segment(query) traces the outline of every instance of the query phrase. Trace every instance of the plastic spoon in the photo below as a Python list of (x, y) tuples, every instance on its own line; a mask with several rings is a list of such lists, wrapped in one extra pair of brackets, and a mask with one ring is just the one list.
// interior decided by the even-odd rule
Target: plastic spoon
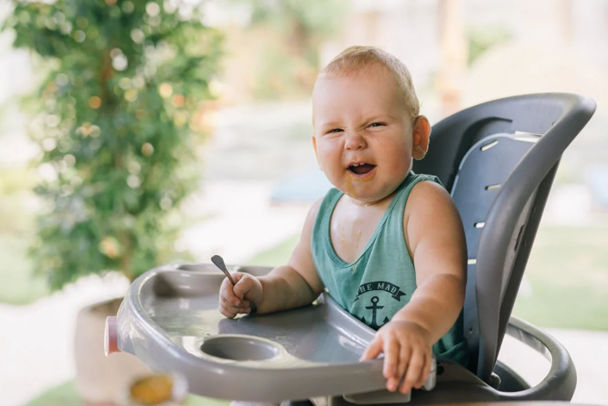
[[(235, 283), (231, 275), (227, 269), (225, 265), (224, 261), (222, 257), (218, 255), (213, 255), (215, 256), (212, 256), (211, 260), (226, 276), (230, 281), (234, 288), (235, 284)], [(253, 314), (257, 312), (257, 306), (254, 302), (250, 301), (249, 300), (250, 308), (250, 314)]]
[(224, 261), (222, 257), (218, 255), (213, 255), (215, 256), (212, 256), (211, 260), (226, 276), (229, 279), (234, 287), (235, 283), (231, 275), (227, 269), (225, 265)]

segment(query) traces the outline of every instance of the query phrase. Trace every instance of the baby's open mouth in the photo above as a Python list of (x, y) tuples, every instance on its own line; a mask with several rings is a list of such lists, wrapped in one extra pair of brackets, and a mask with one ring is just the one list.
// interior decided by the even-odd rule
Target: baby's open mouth
[(348, 167), (348, 171), (354, 174), (359, 175), (364, 175), (368, 173), (373, 170), (376, 166), (376, 165), (365, 163), (358, 163), (360, 164), (355, 164), (351, 165)]

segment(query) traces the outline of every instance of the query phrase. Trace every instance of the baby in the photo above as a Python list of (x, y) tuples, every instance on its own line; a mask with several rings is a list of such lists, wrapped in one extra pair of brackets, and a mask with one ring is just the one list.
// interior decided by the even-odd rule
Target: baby
[(427, 152), (431, 128), (427, 118), (419, 114), (419, 104), (408, 69), (394, 56), (374, 47), (350, 47), (331, 61), (318, 77), (313, 92), (313, 145), (320, 168), (335, 187), (312, 206), (306, 219), (300, 240), (287, 264), (273, 269), (267, 276), (257, 277), (242, 273), (234, 273), (235, 287), (225, 279), (220, 289), (220, 312), (229, 319), (257, 307), (257, 313), (269, 313), (311, 304), (325, 288), (338, 304), (378, 332), (360, 360), (372, 359), (384, 353), (383, 372), (388, 390), (406, 393), (421, 386), (428, 376), (433, 355), (468, 365), (468, 348), (464, 338), (462, 313), (466, 279), (466, 245), (461, 219), (449, 195), (434, 176), (412, 173), (412, 159), (422, 159)]

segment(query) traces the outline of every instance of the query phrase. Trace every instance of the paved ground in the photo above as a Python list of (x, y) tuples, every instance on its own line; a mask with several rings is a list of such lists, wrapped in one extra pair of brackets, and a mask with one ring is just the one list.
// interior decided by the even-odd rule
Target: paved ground
[(215, 254), (223, 256), (227, 263), (242, 263), (261, 251), (270, 248), (301, 231), (309, 207), (305, 205), (287, 205), (269, 206), (268, 198), (274, 183), (266, 181), (221, 181), (206, 183), (203, 191), (193, 196), (186, 204), (186, 210), (193, 215), (208, 216), (206, 221), (188, 227), (178, 243), (181, 247), (186, 248), (202, 261), (209, 262), (209, 258)]
[(115, 277), (103, 280), (94, 277), (80, 280), (76, 285), (70, 287), (64, 291), (42, 299), (28, 306), (20, 306), (0, 305), (0, 353), (0, 385), (2, 396), (2, 404), (6, 406), (20, 406), (46, 389), (59, 384), (74, 377), (73, 342), (75, 321), (78, 310), (87, 305), (124, 294), (128, 286), (128, 280)]

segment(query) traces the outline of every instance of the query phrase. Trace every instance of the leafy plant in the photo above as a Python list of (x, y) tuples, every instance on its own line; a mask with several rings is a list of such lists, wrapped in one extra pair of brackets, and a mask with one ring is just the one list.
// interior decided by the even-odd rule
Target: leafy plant
[(38, 162), (41, 179), (35, 190), (48, 206), (38, 217), (36, 239), (31, 249), (35, 269), (48, 275), (50, 288), (57, 289), (85, 274), (119, 270), (131, 279), (154, 266), (172, 258), (173, 244), (180, 226), (179, 203), (196, 187), (199, 171), (195, 154), (196, 134), (202, 134), (202, 102), (213, 97), (208, 85), (217, 71), (221, 52), (222, 37), (219, 32), (202, 24), (199, 11), (179, 1), (101, 0), (57, 0), (52, 3), (13, 0), (14, 9), (2, 28), (15, 31), (14, 46), (31, 50), (35, 60), (41, 62), (47, 71), (37, 93), (26, 100), (27, 107), (33, 114), (30, 137), (42, 147)]
[(481, 27), (469, 28), (467, 31), (468, 46), (469, 52), (467, 61), (469, 66), (473, 64), (482, 54), (494, 47), (509, 42), (512, 38), (511, 33), (503, 27), (499, 26), (492, 27), (487, 27), (479, 28)]
[(230, 4), (244, 7), (251, 13), (246, 29), (250, 36), (260, 36), (265, 43), (254, 66), (255, 85), (251, 91), (257, 99), (277, 99), (309, 97), (320, 66), (319, 51), (323, 43), (337, 34), (344, 24), (351, 0), (232, 0)]

